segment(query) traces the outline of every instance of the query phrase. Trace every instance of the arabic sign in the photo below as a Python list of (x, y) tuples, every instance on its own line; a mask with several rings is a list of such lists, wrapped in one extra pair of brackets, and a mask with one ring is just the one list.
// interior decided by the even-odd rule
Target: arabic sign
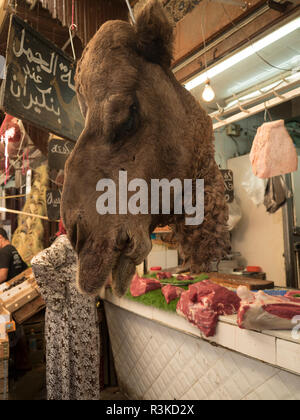
[(71, 59), (55, 46), (15, 15), (12, 15), (7, 50), (7, 71), (2, 106), (7, 113), (28, 121), (38, 126), (65, 138), (77, 140), (83, 128), (84, 123), (78, 103), (75, 90), (74, 82), (75, 66)]
[(48, 146), (48, 164), (50, 169), (52, 169), (59, 170), (64, 169), (65, 163), (73, 149), (75, 145), (75, 143), (70, 141), (59, 139), (53, 139), (49, 141)]
[(48, 219), (51, 221), (58, 221), (60, 218), (60, 212), (61, 194), (59, 190), (47, 190), (46, 195), (47, 211)]
[(228, 203), (232, 203), (234, 199), (234, 189), (233, 176), (233, 172), (230, 170), (221, 170), (223, 176), (225, 187), (225, 194), (226, 202)]

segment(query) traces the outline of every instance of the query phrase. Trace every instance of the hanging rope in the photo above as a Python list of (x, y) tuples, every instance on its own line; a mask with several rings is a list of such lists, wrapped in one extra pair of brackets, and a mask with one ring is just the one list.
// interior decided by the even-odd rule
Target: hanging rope
[(74, 30), (78, 27), (75, 24), (75, 0), (72, 0), (72, 19), (71, 30)]

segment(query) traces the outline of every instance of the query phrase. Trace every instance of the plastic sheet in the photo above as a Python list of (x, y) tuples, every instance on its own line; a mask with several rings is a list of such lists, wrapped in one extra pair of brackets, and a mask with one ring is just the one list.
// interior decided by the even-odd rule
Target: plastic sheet
[(267, 181), (263, 179), (261, 179), (255, 176), (250, 168), (249, 170), (245, 172), (242, 183), (242, 185), (245, 190), (256, 206), (258, 206), (264, 203), (265, 193)]

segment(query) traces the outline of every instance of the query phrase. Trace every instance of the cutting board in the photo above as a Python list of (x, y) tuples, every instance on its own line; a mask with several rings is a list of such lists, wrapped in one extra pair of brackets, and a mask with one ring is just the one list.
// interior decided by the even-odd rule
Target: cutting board
[(274, 282), (270, 281), (267, 281), (259, 279), (255, 279), (251, 277), (248, 277), (237, 275), (218, 273), (208, 273), (210, 280), (216, 283), (229, 288), (237, 289), (240, 285), (245, 286), (250, 290), (257, 290), (274, 289)]

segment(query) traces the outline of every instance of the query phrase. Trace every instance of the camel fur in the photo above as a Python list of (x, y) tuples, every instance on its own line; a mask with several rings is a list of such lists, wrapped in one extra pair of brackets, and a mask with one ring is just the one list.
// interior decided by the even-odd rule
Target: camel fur
[[(82, 291), (89, 294), (96, 294), (112, 273), (113, 291), (121, 297), (126, 291), (137, 266), (145, 259), (151, 250), (150, 235), (157, 226), (171, 225), (185, 268), (195, 272), (207, 270), (212, 260), (219, 260), (230, 250), (229, 237), (227, 227), (228, 211), (225, 199), (223, 179), (214, 158), (214, 139), (211, 119), (195, 99), (175, 78), (170, 68), (174, 38), (173, 28), (158, 0), (149, 0), (143, 8), (136, 11), (136, 25), (121, 21), (109, 21), (102, 26), (87, 46), (77, 67), (76, 82), (77, 95), (85, 121), (85, 127), (67, 163), (62, 202), (62, 215), (71, 241), (79, 256), (78, 285)], [(97, 181), (104, 178), (112, 179), (118, 185), (119, 171), (127, 171), (129, 181), (138, 178), (146, 180), (149, 186), (152, 179), (205, 179), (205, 218), (203, 224), (198, 226), (185, 225), (185, 215), (174, 214), (173, 208), (170, 215), (136, 214), (111, 214), (99, 215), (96, 210), (96, 202), (99, 194), (96, 190)]]

